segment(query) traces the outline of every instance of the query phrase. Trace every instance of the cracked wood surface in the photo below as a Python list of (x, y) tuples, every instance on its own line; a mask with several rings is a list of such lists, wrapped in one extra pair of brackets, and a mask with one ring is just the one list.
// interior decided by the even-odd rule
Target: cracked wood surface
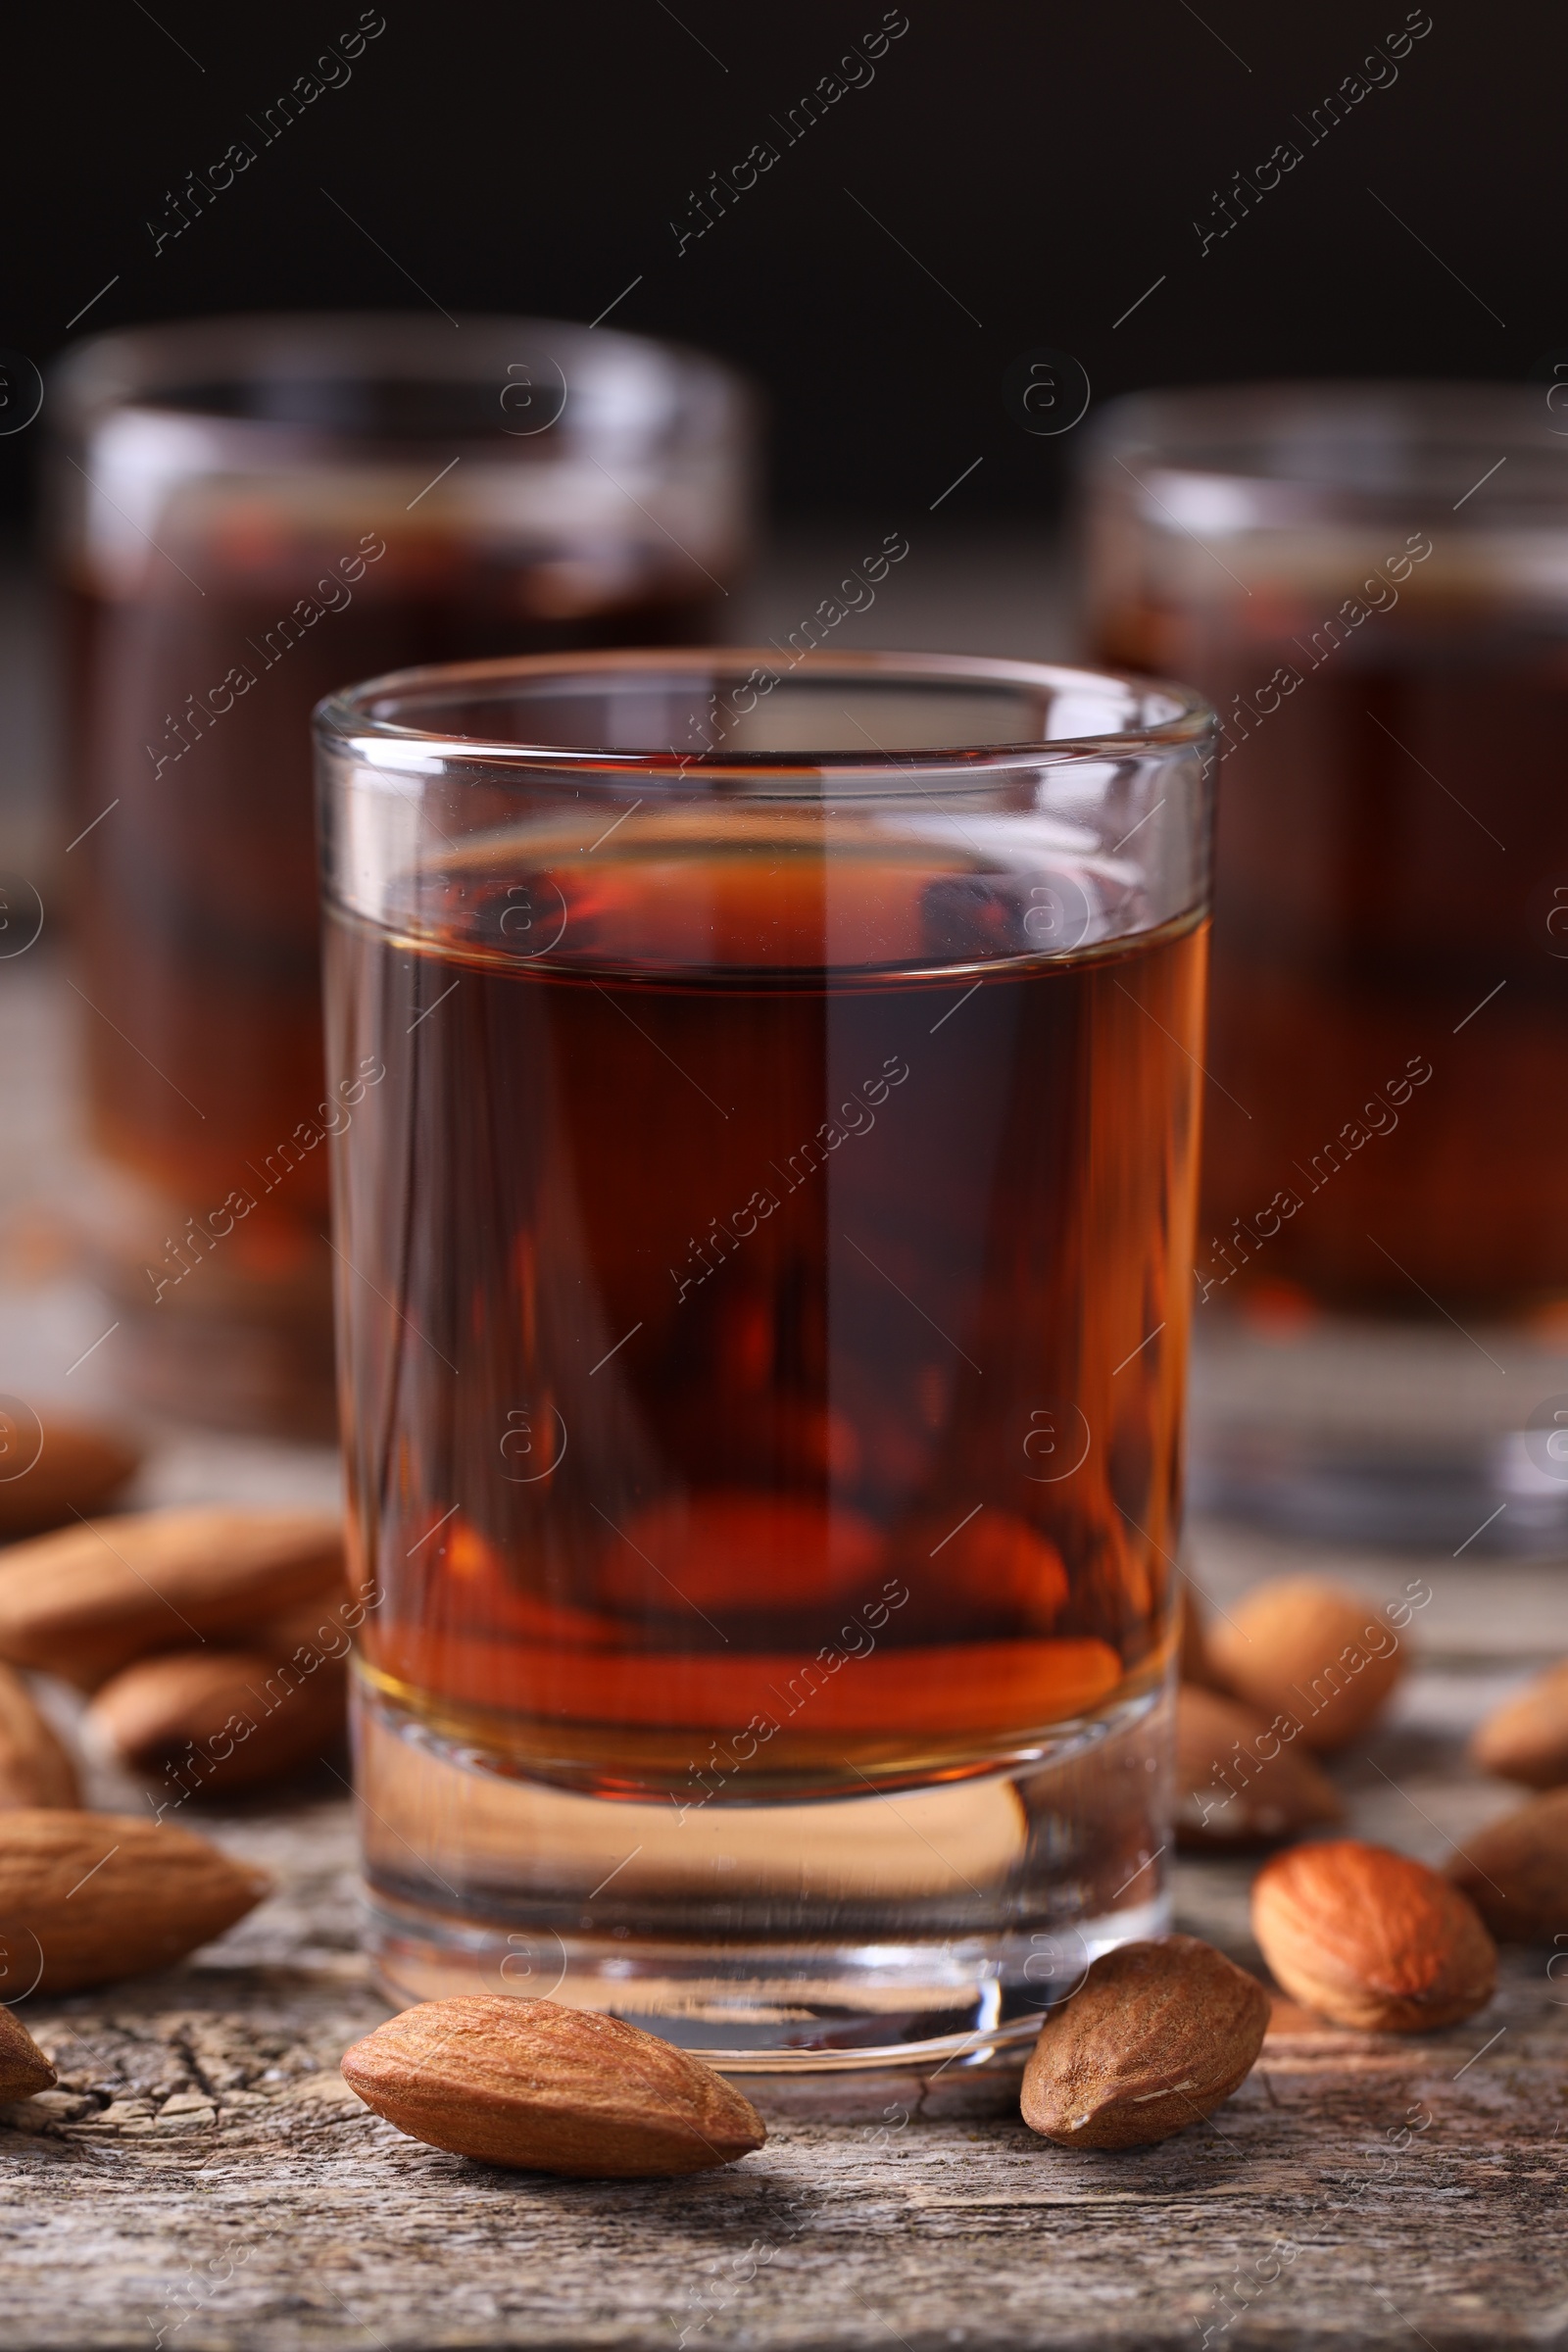
[(942, 2090), (848, 2120), (780, 2119), (761, 2154), (724, 2172), (671, 2183), (577, 2183), (504, 2174), (411, 2143), (360, 2105), (335, 2073), (340, 2050), (382, 2013), (355, 1967), (208, 1967), (114, 1994), (57, 2004), (33, 2026), (61, 2069), (60, 2088), (6, 2115), (6, 2339), (19, 2346), (1059, 2346), (1229, 2343), (1492, 2345), (1555, 2341), (1565, 2280), (1560, 2227), (1568, 2038), (1535, 1954), (1511, 1962), (1495, 2007), (1465, 2030), (1399, 2042), (1331, 2031), (1285, 2011), (1250, 2082), (1213, 2121), (1152, 2150), (1102, 2155), (1053, 2149), (1008, 2116), (944, 2115)]
[[(0, 2113), (0, 2335), (20, 2348), (175, 2347), (177, 2352), (434, 2352), (435, 2347), (605, 2347), (616, 2352), (977, 2347), (1334, 2347), (1568, 2345), (1568, 2264), (1560, 2229), (1568, 2122), (1568, 1992), (1541, 1949), (1506, 1953), (1497, 2000), (1480, 2017), (1445, 2034), (1390, 2038), (1336, 2031), (1282, 2001), (1258, 2070), (1214, 2119), (1152, 2150), (1106, 2154), (1057, 2150), (1025, 2131), (1005, 2095), (946, 2076), (772, 2109), (766, 2149), (725, 2172), (670, 2183), (573, 2183), (493, 2171), (410, 2142), (360, 2105), (336, 2074), (341, 2050), (386, 2013), (358, 1954), (353, 1844), (346, 1798), (331, 1779), (283, 1807), (207, 1814), (212, 1834), (278, 1874), (278, 1893), (228, 1936), (170, 1976), (20, 2009), (61, 2071), (58, 2090)], [(1422, 1669), (1408, 1680), (1387, 1729), (1334, 1767), (1359, 1831), (1434, 1860), (1514, 1795), (1464, 1767), (1462, 1732), (1544, 1650), (1568, 1646), (1562, 1572), (1510, 1568), (1439, 1581)], [(1248, 1863), (1204, 1860), (1177, 1870), (1178, 1923), (1257, 1966), (1247, 1929)], [(1204, 1568), (1214, 1590), (1258, 1572), (1259, 1548), (1216, 1543)]]

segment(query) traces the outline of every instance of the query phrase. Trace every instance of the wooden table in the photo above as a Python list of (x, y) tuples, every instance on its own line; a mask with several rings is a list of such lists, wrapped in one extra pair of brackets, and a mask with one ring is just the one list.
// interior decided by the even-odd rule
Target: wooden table
[[(59, 2090), (0, 2116), (0, 2347), (238, 2352), (538, 2346), (805, 2352), (827, 2347), (1491, 2347), (1568, 2343), (1568, 2274), (1559, 2187), (1568, 2129), (1568, 1990), (1542, 1950), (1508, 1955), (1494, 2008), (1454, 2033), (1409, 2040), (1344, 2034), (1284, 2009), (1250, 2082), (1212, 2121), (1152, 2151), (1103, 2155), (1054, 2150), (1006, 2114), (980, 2115), (953, 2070), (928, 2086), (889, 2086), (868, 2114), (780, 2118), (765, 2150), (732, 2169), (678, 2184), (583, 2186), (486, 2171), (406, 2141), (352, 2099), (336, 2071), (343, 2046), (385, 2014), (358, 1953), (353, 1845), (345, 1794), (329, 1780), (290, 1808), (210, 1815), (214, 1835), (276, 1871), (279, 1892), (228, 1938), (175, 1975), (21, 2011), (61, 2068)], [(1511, 1797), (1462, 1767), (1463, 1729), (1537, 1658), (1568, 1654), (1568, 1577), (1562, 1569), (1325, 1556), (1209, 1529), (1195, 1540), (1198, 1579), (1217, 1599), (1277, 1569), (1322, 1566), (1383, 1596), (1424, 1573), (1435, 1595), (1410, 1628), (1426, 1656), (1379, 1737), (1337, 1766), (1360, 1831), (1434, 1861)], [(0, 968), (0, 1389), (81, 1406), (113, 1398), (116, 1375), (101, 1302), (60, 1240), (76, 1185), (76, 1015), (47, 947)], [(331, 1457), (163, 1431), (138, 1500), (331, 1499), (337, 1488)], [(1203, 1862), (1177, 1871), (1178, 1922), (1249, 1961), (1245, 1864)], [(100, 1781), (95, 1800), (135, 1806), (136, 1790)], [(957, 636), (936, 625), (902, 629), (914, 643)]]
[[(531, 2345), (675, 2352), (677, 2347), (1004, 2347), (1490, 2346), (1568, 2343), (1568, 2269), (1561, 2206), (1568, 2126), (1568, 1982), (1552, 1983), (1545, 1951), (1508, 1953), (1494, 2007), (1454, 2032), (1414, 2038), (1340, 2033), (1282, 2003), (1257, 2071), (1214, 2120), (1148, 2152), (1070, 2154), (1039, 2140), (1010, 2113), (979, 2114), (973, 2082), (888, 2083), (870, 2108), (777, 2115), (766, 2149), (727, 2171), (673, 2184), (581, 2184), (494, 2172), (412, 2143), (360, 2106), (336, 2073), (342, 2048), (386, 2014), (357, 1950), (355, 1868), (348, 1801), (330, 1779), (286, 1808), (211, 1815), (215, 1835), (276, 1872), (279, 1891), (239, 1929), (179, 1973), (21, 2010), (61, 2070), (60, 2089), (0, 2115), (0, 2340), (21, 2347), (179, 2347), (179, 2352)], [(1381, 1734), (1336, 1768), (1361, 1831), (1432, 1859), (1511, 1798), (1463, 1767), (1462, 1730), (1539, 1653), (1568, 1650), (1568, 1582), (1558, 1569), (1414, 1565), (1435, 1592), (1418, 1621), (1426, 1653)], [(1177, 1922), (1250, 1962), (1243, 1862), (1181, 1863)], [(1218, 1596), (1301, 1555), (1212, 1530), (1197, 1544), (1198, 1571)], [(1365, 1557), (1348, 1571), (1374, 1591), (1402, 1585), (1413, 1564)]]

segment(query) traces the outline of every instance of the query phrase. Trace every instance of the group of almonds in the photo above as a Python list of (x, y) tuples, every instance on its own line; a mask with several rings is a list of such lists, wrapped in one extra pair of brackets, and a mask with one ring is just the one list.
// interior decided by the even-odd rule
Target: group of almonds
[[(1568, 1932), (1568, 1663), (1550, 1670), (1494, 1713), (1473, 1738), (1470, 1757), (1481, 1769), (1544, 1792), (1482, 1829), (1440, 1874), (1394, 1850), (1344, 1838), (1289, 1844), (1265, 1863), (1251, 1886), (1251, 1928), (1268, 1969), (1287, 1994), (1337, 2024), (1365, 2031), (1417, 2032), (1456, 2024), (1482, 2008), (1495, 1989), (1496, 1939), (1531, 1943)], [(1342, 1822), (1344, 1804), (1316, 1759), (1361, 1739), (1385, 1706), (1407, 1661), (1391, 1613), (1330, 1583), (1303, 1577), (1260, 1587), (1232, 1614), (1205, 1628), (1186, 1595), (1177, 1702), (1177, 1842), (1208, 1851), (1277, 1844)], [(1060, 2143), (1118, 2147), (1154, 2142), (1212, 2110), (1244, 2081), (1261, 2047), (1271, 2004), (1259, 1981), (1197, 1939), (1174, 1936), (1122, 1947), (1092, 1965), (1082, 1988), (1047, 2021), (1024, 2080), (1024, 2119)]]
[[(74, 1763), (14, 1668), (42, 1669), (93, 1694), (88, 1723), (122, 1761), (174, 1776), (180, 1795), (257, 1783), (318, 1751), (341, 1727), (343, 1562), (340, 1527), (327, 1514), (200, 1509), (87, 1517), (113, 1486), (110, 1443), (57, 1429), (29, 1505), (0, 1489), (0, 1536), (70, 1516), (73, 1523), (0, 1550), (0, 1933), (19, 1976), (35, 1950), (35, 1985), (63, 1993), (170, 1965), (240, 1919), (268, 1890), (268, 1880), (169, 1821), (80, 1811)], [(1545, 1792), (1484, 1830), (1442, 1875), (1391, 1850), (1341, 1838), (1291, 1845), (1264, 1864), (1252, 1888), (1252, 1931), (1285, 1992), (1343, 2026), (1408, 2033), (1456, 2023), (1486, 2004), (1495, 1984), (1495, 1936), (1528, 1941), (1568, 1932), (1568, 1663), (1506, 1703), (1478, 1733), (1471, 1753), (1481, 1768)], [(421, 2003), (350, 2048), (342, 2072), (360, 2098), (416, 2139), (499, 2164), (585, 2177), (669, 2176), (726, 2163), (762, 2145), (766, 2129), (747, 2099), (704, 2062), (615, 2018), (546, 2000), (479, 1995)], [(1315, 1759), (1365, 1733), (1402, 1672), (1406, 1651), (1375, 1605), (1315, 1579), (1270, 1584), (1206, 1631), (1186, 1602), (1177, 1714), (1178, 1840), (1209, 1849), (1277, 1843), (1342, 1820), (1340, 1795)], [(1105, 2149), (1154, 2143), (1206, 2115), (1241, 2084), (1258, 2057), (1272, 2005), (1259, 1980), (1197, 1937), (1172, 1936), (1112, 1949), (1046, 2020), (1023, 2078), (1023, 2119), (1055, 2143)], [(31, 2096), (56, 2081), (48, 2061), (15, 2018), (0, 2008), (0, 2102)]]
[[(0, 1482), (0, 1936), (9, 1984), (25, 1992), (67, 1993), (171, 1966), (234, 1924), (269, 1891), (270, 1880), (166, 1816), (216, 1788), (225, 1794), (277, 1777), (341, 1741), (345, 1709), (345, 1582), (341, 1523), (329, 1512), (194, 1508), (100, 1515), (139, 1466), (137, 1450), (109, 1430), (51, 1417), (34, 1461)], [(32, 1696), (24, 1669), (55, 1676), (88, 1695), (85, 1735), (116, 1760), (153, 1779), (156, 1808), (147, 1818), (83, 1810), (76, 1760)], [(0, 2007), (0, 2102), (29, 2097), (53, 2085), (55, 2071), (14, 2015)]]
[[(1314, 1757), (1348, 1747), (1370, 1729), (1403, 1672), (1409, 1648), (1376, 1605), (1326, 1582), (1303, 1577), (1256, 1589), (1232, 1617), (1202, 1629), (1187, 1598), (1177, 1708), (1177, 1840), (1200, 1849), (1277, 1843), (1343, 1820), (1343, 1803)], [(1430, 1962), (1437, 1947), (1462, 1942), (1447, 1892), (1456, 1889), (1491, 1936), (1506, 1942), (1542, 1942), (1568, 1932), (1568, 1661), (1538, 1677), (1487, 1718), (1470, 1740), (1470, 1759), (1481, 1771), (1539, 1792), (1468, 1837), (1441, 1878), (1404, 1858), (1348, 1840), (1310, 1842), (1271, 1861), (1254, 1886), (1254, 1932), (1280, 1984), (1339, 2023), (1401, 2028), (1440, 2020), (1396, 2015), (1409, 1996), (1403, 1986), (1390, 1989), (1387, 2015), (1374, 2015), (1376, 1992), (1335, 1994), (1274, 1944), (1292, 1935), (1278, 1921), (1293, 1905), (1310, 1934), (1317, 1911), (1327, 1952), (1331, 1918), (1343, 1919), (1349, 1892), (1342, 1874), (1363, 1868), (1371, 1886), (1385, 1891), (1390, 1916), (1409, 1914), (1415, 1885), (1426, 1887), (1427, 1915), (1402, 1931)], [(1385, 1940), (1369, 1927), (1368, 1965)], [(1435, 1988), (1427, 1999), (1446, 2008), (1449, 1995)], [(1351, 1853), (1374, 1859), (1352, 1866), (1342, 1858)], [(1485, 1993), (1452, 2015), (1469, 2014)]]
[(341, 1523), (332, 1512), (194, 1508), (100, 1516), (138, 1466), (139, 1454), (116, 1432), (51, 1417), (37, 1458), (23, 1475), (0, 1481), (0, 1805), (74, 1806), (80, 1802), (74, 1760), (33, 1703), (16, 1668), (45, 1671), (91, 1695), (84, 1726), (87, 1739), (122, 1765), (165, 1782), (163, 1792), (175, 1805), (216, 1792), (226, 1795), (278, 1778), (341, 1742), (346, 1713), (345, 1635), (328, 1621), (345, 1599)]
[[(0, 1481), (0, 1936), (9, 1986), (63, 1994), (170, 1966), (234, 1924), (269, 1891), (269, 1880), (166, 1816), (215, 1788), (227, 1792), (272, 1778), (340, 1741), (345, 1708), (344, 1559), (341, 1522), (330, 1512), (192, 1508), (94, 1516), (136, 1469), (136, 1450), (94, 1426), (50, 1419), (41, 1451), (24, 1473)], [(76, 1759), (31, 1694), (23, 1670), (49, 1674), (86, 1693), (85, 1735), (118, 1760), (154, 1780), (154, 1810), (146, 1817), (83, 1810)], [(0, 2009), (0, 2101), (31, 2095), (55, 2080), (47, 2061), (10, 2013)]]

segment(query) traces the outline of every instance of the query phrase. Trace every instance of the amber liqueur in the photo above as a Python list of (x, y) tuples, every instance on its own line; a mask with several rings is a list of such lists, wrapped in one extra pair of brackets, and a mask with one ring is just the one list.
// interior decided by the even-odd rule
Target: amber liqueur
[(627, 1797), (844, 1792), (978, 1769), (1153, 1688), (1163, 1669), (1178, 1515), (1183, 1354), (1190, 1297), (1204, 928), (1192, 920), (1139, 932), (1135, 910), (1101, 897), (1099, 936), (1071, 956), (1036, 956), (1023, 923), (1040, 877), (992, 872), (924, 843), (823, 846), (820, 830), (784, 828), (768, 855), (694, 851), (644, 813), (597, 848), (522, 834), (404, 878), (384, 925), (332, 909), (328, 945), (332, 1066), (386, 1065), (338, 1162), (342, 1375), (355, 1400), (349, 1477), (356, 1550), (378, 1598), (365, 1625), (363, 1666), (385, 1705), (499, 1768)]
[(634, 594), (563, 587), (559, 567), (497, 560), (436, 531), (393, 543), (355, 520), (304, 546), (262, 499), (226, 514), (215, 535), (177, 549), (189, 572), (155, 564), (134, 595), (77, 583), (71, 592), (69, 648), (74, 830), (91, 825), (71, 855), (77, 978), (94, 1010), (84, 1020), (91, 1112), (100, 1145), (171, 1201), (172, 1248), (148, 1271), (149, 1284), (180, 1279), (212, 1230), (229, 1228), (204, 1288), (234, 1266), (278, 1288), (325, 1268), (326, 1154), (311, 1143), (335, 1115), (321, 1060), (319, 912), (310, 715), (320, 697), (354, 680), (418, 662), (603, 645), (692, 641), (711, 632), (710, 590), (693, 598), (686, 583), (644, 583)]
[(1482, 595), (1421, 567), (1420, 535), (1394, 595), (1373, 576), (1348, 626), (1343, 586), (1252, 578), (1251, 600), (1124, 607), (1102, 616), (1098, 650), (1106, 659), (1196, 682), (1221, 712), (1213, 943), (1198, 1285), (1206, 1298), (1236, 1298), (1264, 1277), (1284, 1278), (1330, 1303), (1415, 1315), (1524, 1310), (1568, 1293), (1568, 1222), (1562, 1215), (1562, 1169), (1568, 1162), (1568, 635), (1557, 613)]

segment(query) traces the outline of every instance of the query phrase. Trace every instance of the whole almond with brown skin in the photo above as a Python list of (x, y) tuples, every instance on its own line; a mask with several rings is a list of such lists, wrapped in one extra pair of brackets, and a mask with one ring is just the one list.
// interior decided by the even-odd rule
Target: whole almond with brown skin
[(361, 2098), (411, 2136), (456, 2153), (510, 2167), (594, 2179), (686, 2174), (722, 2165), (763, 2145), (766, 2128), (747, 2100), (704, 2062), (617, 2019), (549, 2001), (476, 1995), (427, 2002), (406, 2011), (352, 2047), (342, 2059), (342, 2075)]
[(58, 2080), (56, 2071), (25, 2030), (7, 2008), (0, 2007), (0, 2104), (23, 2100), (52, 2087)]
[(175, 1793), (196, 1795), (259, 1786), (338, 1747), (346, 1729), (346, 1676), (341, 1662), (322, 1659), (310, 1671), (262, 1652), (211, 1648), (173, 1652), (133, 1662), (100, 1688), (87, 1713), (87, 1724), (121, 1761), (142, 1772), (162, 1774)]
[(38, 1987), (49, 1993), (66, 1992), (168, 1967), (229, 1927), (255, 1905), (269, 1889), (267, 1875), (232, 1861), (214, 1844), (181, 1829), (131, 1816), (26, 1808), (0, 1814), (0, 1932), (18, 1976), (39, 1967)]
[(1446, 1875), (1468, 1895), (1494, 1937), (1509, 1942), (1548, 1941), (1568, 1932), (1568, 1788), (1542, 1794), (1468, 1836), (1464, 1849), (1449, 1859)]
[(21, 1676), (0, 1665), (0, 1809), (20, 1806), (75, 1808), (81, 1803), (76, 1768), (67, 1747), (34, 1701)]
[[(100, 1513), (140, 1467), (141, 1450), (122, 1433), (101, 1425), (68, 1418), (47, 1409), (31, 1431), (19, 1433), (19, 1442), (37, 1448), (29, 1465), (17, 1476), (0, 1475), (0, 1541), (27, 1535)], [(37, 1445), (38, 1427), (42, 1433), (41, 1446)]]
[(1034, 2131), (1061, 2145), (1112, 2149), (1156, 2143), (1206, 2116), (1238, 2087), (1257, 2059), (1270, 2015), (1270, 1999), (1259, 1982), (1200, 1938), (1174, 1935), (1161, 1940), (1127, 1943), (1094, 1961), (1079, 1990), (1047, 2018), (1025, 2071), (1021, 2099), (1023, 2119)]
[(1470, 1758), (1480, 1769), (1542, 1790), (1568, 1783), (1568, 1664), (1557, 1665), (1506, 1700), (1477, 1730), (1470, 1744)]
[(1398, 1637), (1378, 1604), (1314, 1577), (1266, 1584), (1245, 1598), (1226, 1620), (1217, 1620), (1207, 1631), (1208, 1655), (1225, 1685), (1239, 1697), (1269, 1715), (1288, 1714), (1299, 1725), (1299, 1738), (1314, 1750), (1330, 1750), (1364, 1733), (1399, 1681), (1405, 1662)]
[(1495, 1987), (1496, 1948), (1471, 1901), (1448, 1880), (1405, 1855), (1349, 1839), (1300, 1845), (1267, 1862), (1252, 1888), (1251, 1919), (1255, 1938), (1277, 1982), (1294, 1998), (1339, 2024), (1360, 2029), (1414, 2033), (1459, 2022), (1484, 2007)]
[(335, 1588), (260, 1621), (246, 1631), (245, 1645), (282, 1661), (304, 1648), (320, 1659), (346, 1659), (354, 1634), (368, 1612), (364, 1604), (352, 1604), (348, 1590)]
[(1176, 1828), (1179, 1846), (1204, 1851), (1275, 1841), (1343, 1820), (1344, 1809), (1337, 1790), (1298, 1740), (1286, 1740), (1277, 1725), (1236, 1702), (1196, 1687), (1180, 1687), (1176, 1699)]
[(256, 1624), (319, 1595), (340, 1593), (344, 1571), (341, 1522), (330, 1512), (200, 1507), (132, 1514), (81, 1524), (12, 1546), (0, 1555), (0, 1659), (56, 1673), (90, 1691), (131, 1659), (190, 1642), (244, 1635)]

